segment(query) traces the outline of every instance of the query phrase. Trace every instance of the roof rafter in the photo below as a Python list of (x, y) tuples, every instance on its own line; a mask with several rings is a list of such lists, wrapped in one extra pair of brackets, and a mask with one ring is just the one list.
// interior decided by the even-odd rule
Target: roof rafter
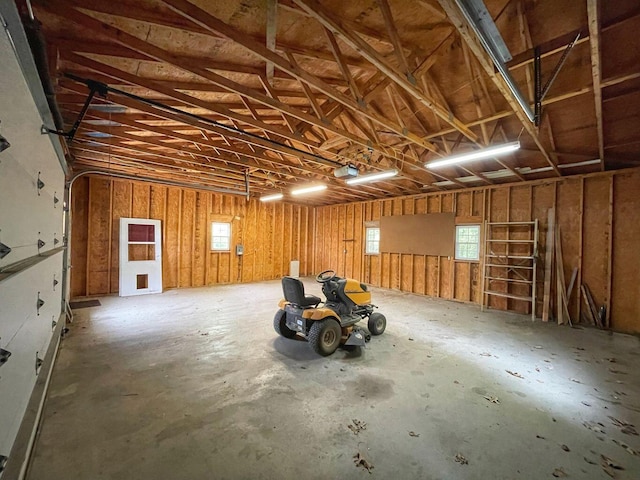
[(506, 82), (496, 71), (493, 63), (488, 54), (480, 44), (471, 30), (459, 9), (452, 0), (438, 0), (443, 9), (451, 21), (457, 29), (460, 35), (476, 58), (481, 67), (493, 82), (515, 113), (522, 125), (534, 142), (547, 162), (552, 168), (556, 175), (561, 176), (561, 172), (549, 155), (540, 139), (536, 128), (525, 115), (507, 86)]
[(477, 136), (459, 120), (453, 116), (418, 89), (413, 83), (394, 68), (376, 51), (366, 42), (355, 34), (344, 27), (341, 22), (332, 15), (315, 0), (292, 0), (327, 28), (340, 35), (345, 42), (380, 70), (394, 82), (404, 89), (424, 105), (432, 110), (445, 121), (455, 127), (471, 140), (476, 140)]

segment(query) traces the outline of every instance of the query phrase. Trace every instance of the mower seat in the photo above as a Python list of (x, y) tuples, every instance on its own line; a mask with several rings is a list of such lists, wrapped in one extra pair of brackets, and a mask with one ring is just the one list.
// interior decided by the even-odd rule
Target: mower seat
[(315, 307), (321, 302), (320, 298), (314, 295), (305, 295), (303, 283), (298, 279), (286, 276), (282, 278), (282, 284), (284, 296), (287, 301), (302, 308)]

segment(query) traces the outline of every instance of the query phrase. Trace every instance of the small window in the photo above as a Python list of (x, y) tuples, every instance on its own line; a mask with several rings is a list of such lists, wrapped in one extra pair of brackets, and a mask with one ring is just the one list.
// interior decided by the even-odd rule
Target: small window
[(480, 225), (458, 225), (456, 228), (455, 259), (460, 260), (479, 260), (480, 234)]
[(212, 224), (211, 249), (213, 251), (230, 251), (231, 231), (231, 223), (213, 222)]
[(366, 227), (366, 241), (365, 254), (379, 254), (380, 232), (380, 228), (376, 227)]

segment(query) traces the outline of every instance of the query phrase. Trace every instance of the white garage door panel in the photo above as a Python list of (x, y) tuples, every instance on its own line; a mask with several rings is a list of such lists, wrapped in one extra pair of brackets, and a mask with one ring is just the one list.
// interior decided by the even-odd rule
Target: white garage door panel
[[(46, 251), (62, 245), (62, 226), (63, 220), (62, 193), (55, 192), (61, 200), (54, 206), (53, 196), (54, 192), (41, 190), (39, 197), (35, 185), (36, 181), (28, 175), (12, 157), (4, 157), (11, 149), (1, 153), (0, 164), (0, 190), (2, 194), (2, 208), (0, 208), (0, 241), (13, 249), (7, 256), (0, 260), (0, 266), (11, 264), (37, 254), (37, 239), (41, 239), (46, 243), (42, 250)], [(63, 189), (64, 177), (60, 174), (57, 179), (60, 189)], [(60, 243), (54, 246), (54, 238), (58, 239)]]
[[(0, 80), (0, 133), (7, 138), (11, 146), (7, 152), (13, 150), (21, 152), (20, 157), (20, 162), (27, 171), (36, 172), (41, 171), (44, 177), (54, 179), (60, 170), (60, 166), (48, 136), (40, 133), (42, 121), (28, 86), (22, 74), (22, 70), (7, 35), (3, 33), (0, 37), (0, 65), (2, 65), (2, 74)], [(50, 187), (54, 184), (52, 180)]]
[[(11, 358), (0, 368), (0, 415), (0, 454), (8, 455), (18, 430), (34, 385), (36, 380), (35, 364), (36, 360), (36, 351), (39, 351), (42, 345), (42, 319), (34, 316), (27, 319), (7, 349), (12, 352)], [(45, 352), (40, 352), (41, 359)]]
[[(27, 319), (34, 318), (39, 322), (40, 330), (38, 346), (42, 345), (51, 331), (51, 321), (53, 316), (56, 321), (61, 311), (61, 284), (57, 285), (53, 291), (53, 273), (60, 280), (62, 269), (62, 252), (58, 253), (44, 260), (37, 265), (5, 280), (0, 285), (0, 305), (2, 305), (2, 312), (0, 316), (0, 346), (13, 352), (22, 348), (16, 341), (18, 332), (26, 325)], [(37, 306), (38, 290), (45, 303), (37, 316)], [(0, 377), (3, 373), (0, 369)]]
[[(7, 36), (3, 31), (0, 40), (0, 132), (12, 145), (0, 154), (0, 241), (12, 248), (12, 252), (0, 261), (0, 266), (8, 265), (38, 253), (37, 246), (38, 235), (46, 243), (44, 250), (53, 249), (54, 233), (58, 240), (62, 241), (62, 201), (64, 193), (64, 176), (50, 138), (40, 133), (42, 121), (22, 73), (22, 70)], [(45, 185), (38, 196), (37, 182), (38, 173)], [(54, 209), (53, 199), (54, 193), (61, 200)]]

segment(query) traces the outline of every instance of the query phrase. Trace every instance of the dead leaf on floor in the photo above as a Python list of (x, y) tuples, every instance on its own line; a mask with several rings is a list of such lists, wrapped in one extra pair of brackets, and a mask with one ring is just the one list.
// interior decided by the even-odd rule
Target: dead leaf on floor
[(568, 475), (561, 466), (560, 468), (556, 468), (552, 473), (553, 476), (557, 478), (565, 477), (569, 476)]
[(573, 378), (572, 378), (570, 378), (570, 381), (580, 384), (582, 383), (577, 379)]
[(611, 363), (615, 363), (617, 362), (616, 358), (612, 358), (614, 357), (610, 358), (605, 359)]
[(620, 427), (622, 433), (630, 435), (634, 435), (638, 436), (638, 433), (634, 425), (628, 422), (620, 420), (612, 416), (608, 416), (614, 425)]
[(358, 435), (361, 431), (366, 430), (367, 425), (365, 422), (357, 420), (358, 419), (354, 419), (352, 420), (353, 424), (349, 424), (347, 427), (356, 435)]
[(453, 383), (455, 384), (459, 384), (460, 382), (456, 380), (455, 379)]
[(504, 370), (508, 373), (513, 376), (520, 378), (524, 378), (523, 376), (516, 372), (515, 372), (508, 370)]
[(536, 435), (536, 438), (540, 439), (544, 439), (546, 438), (540, 435)]
[(570, 452), (570, 448), (567, 445), (563, 444), (562, 443), (561, 448), (566, 452)]
[(543, 347), (539, 345), (534, 346), (535, 349), (542, 349)]
[(582, 347), (575, 347), (576, 350), (579, 350), (583, 351), (586, 349)]
[(597, 465), (597, 462), (594, 461), (586, 457), (583, 457), (586, 462), (592, 465)]
[(601, 433), (605, 434), (606, 433), (604, 429), (602, 424), (591, 422), (586, 422), (586, 421), (582, 423), (585, 427), (597, 433)]
[(540, 368), (538, 367), (537, 367), (534, 369), (538, 372), (540, 372)]
[(500, 404), (498, 397), (492, 396), (484, 396), (485, 399), (492, 403), (499, 404)]
[(632, 455), (636, 456), (640, 456), (640, 452), (636, 450), (635, 450), (628, 445), (615, 439), (612, 440), (612, 441), (623, 448), (629, 453)]
[(458, 453), (457, 453), (455, 457), (455, 461), (463, 465), (467, 465), (469, 463), (468, 461), (462, 454)]
[(609, 370), (611, 373), (625, 375), (627, 374), (627, 372), (619, 370), (613, 368), (609, 368)]
[(357, 452), (353, 457), (355, 466), (358, 467), (362, 467), (368, 471), (371, 475), (374, 466), (366, 460), (360, 452)]
[(590, 407), (591, 405), (591, 404), (585, 401), (582, 401), (581, 403), (586, 406)]
[(481, 356), (490, 357), (493, 355), (487, 352), (483, 352), (479, 354)]
[(615, 470), (624, 470), (624, 468), (616, 463), (610, 458), (606, 456), (601, 454), (601, 465), (605, 473), (611, 477), (615, 479)]
[(409, 431), (409, 436), (414, 437), (418, 437), (421, 435), (417, 433), (416, 433), (413, 431)]

